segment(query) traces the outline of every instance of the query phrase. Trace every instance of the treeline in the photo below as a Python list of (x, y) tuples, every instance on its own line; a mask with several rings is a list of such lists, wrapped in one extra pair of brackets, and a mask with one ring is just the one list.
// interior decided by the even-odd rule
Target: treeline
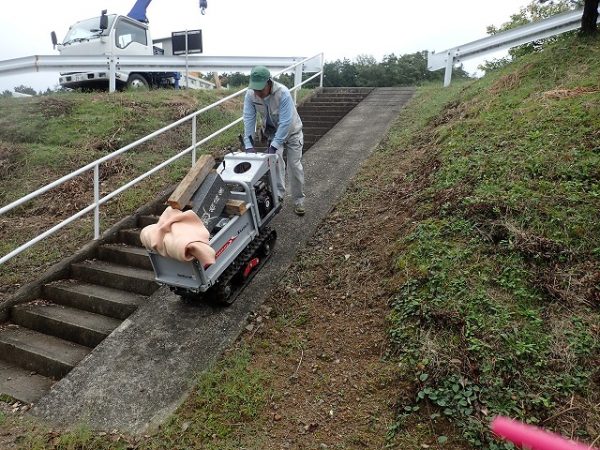
[[(375, 87), (412, 86), (424, 83), (422, 82), (443, 80), (444, 74), (443, 70), (431, 72), (427, 68), (427, 51), (397, 56), (393, 54), (385, 56), (381, 62), (377, 62), (373, 56), (359, 56), (354, 61), (347, 59), (324, 63), (323, 86), (328, 87)], [(237, 72), (220, 76), (222, 84), (231, 87), (240, 87), (247, 86), (249, 79), (247, 74)], [(469, 78), (468, 74), (460, 65), (453, 70), (453, 79), (462, 78)], [(294, 75), (284, 74), (277, 79), (288, 87), (293, 86)], [(318, 78), (308, 83), (306, 87), (313, 87), (318, 86), (319, 82)], [(313, 74), (304, 74), (305, 80)]]

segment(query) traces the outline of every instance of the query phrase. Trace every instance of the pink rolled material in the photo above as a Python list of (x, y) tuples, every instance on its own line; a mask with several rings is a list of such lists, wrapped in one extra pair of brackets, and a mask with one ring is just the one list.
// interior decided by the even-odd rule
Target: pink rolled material
[(191, 210), (183, 212), (168, 206), (161, 215), (158, 222), (144, 227), (140, 234), (141, 241), (145, 248), (156, 252), (161, 255), (181, 261), (189, 261), (196, 259), (205, 266), (215, 263), (216, 258), (214, 249), (209, 245), (209, 233), (200, 218)]
[(490, 426), (492, 431), (499, 436), (511, 442), (520, 447), (535, 450), (598, 450), (584, 444), (578, 443), (574, 441), (566, 439), (559, 435), (545, 431), (537, 427), (519, 422), (502, 416), (498, 416), (492, 420)]

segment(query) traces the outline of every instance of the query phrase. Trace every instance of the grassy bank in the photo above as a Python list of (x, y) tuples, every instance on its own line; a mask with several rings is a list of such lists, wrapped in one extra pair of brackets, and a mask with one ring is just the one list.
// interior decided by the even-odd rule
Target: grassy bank
[[(0, 98), (0, 204), (5, 205), (93, 161), (109, 154), (216, 101), (231, 93), (220, 91), (159, 91), (107, 93), (68, 93), (24, 99)], [(93, 172), (91, 170), (0, 217), (0, 253), (4, 255), (48, 228), (93, 203)], [(73, 252), (93, 237), (93, 218), (89, 215), (59, 233), (26, 251), (0, 267), (0, 295), (6, 296), (46, 268)], [(190, 120), (101, 165), (99, 170), (101, 196), (109, 193), (191, 145), (192, 128)], [(116, 198), (101, 209), (101, 229), (105, 230), (152, 199), (163, 189), (181, 180), (191, 165), (191, 156), (187, 155)], [(200, 116), (197, 125), (197, 140), (204, 138), (240, 116), (243, 96), (232, 100)], [(236, 136), (242, 129), (238, 125), (200, 148), (198, 152), (208, 152), (218, 155), (237, 143)]]
[(530, 56), (498, 73), (458, 89), (451, 100), (439, 104), (435, 90), (423, 93), (420, 102), (438, 102), (440, 111), (429, 118), (421, 131), (399, 143), (408, 147), (424, 146), (425, 164), (407, 176), (420, 186), (411, 220), (396, 241), (393, 282), (398, 288), (391, 298), (390, 334), (392, 354), (398, 357), (408, 381), (412, 379), (412, 392), (404, 394), (397, 431), (423, 420), (452, 425), (452, 435), (473, 447), (499, 448), (486, 431), (488, 420), (498, 413), (559, 431), (567, 436), (592, 442), (600, 435), (600, 373), (597, 368), (600, 356), (600, 132), (600, 88), (597, 44), (571, 39), (562, 41), (542, 53)]
[[(490, 419), (501, 413), (591, 444), (600, 436), (600, 152), (600, 49), (597, 42), (569, 38), (472, 83), (422, 87), (389, 133), (276, 288), (248, 331), (211, 372), (201, 375), (188, 400), (162, 428), (148, 436), (101, 435), (84, 431), (62, 435), (26, 426), (21, 430), (23, 448), (194, 448), (203, 449), (324, 448), (333, 449), (382, 448), (509, 448), (487, 432)], [(15, 427), (13, 418), (5, 418), (5, 423)]]

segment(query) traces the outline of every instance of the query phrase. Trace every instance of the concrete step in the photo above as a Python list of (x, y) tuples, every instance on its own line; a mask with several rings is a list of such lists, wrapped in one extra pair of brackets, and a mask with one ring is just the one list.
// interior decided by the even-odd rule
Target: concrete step
[(6, 361), (0, 360), (0, 393), (8, 395), (17, 400), (28, 403), (35, 403), (48, 391), (54, 383), (54, 380), (43, 376), (34, 371), (21, 368)]
[(304, 134), (304, 137), (305, 143), (308, 142), (313, 142), (313, 143), (317, 141), (327, 133), (325, 132), (321, 133), (310, 133)]
[(314, 127), (323, 127), (327, 126), (332, 127), (340, 121), (340, 117), (333, 118), (325, 119), (321, 120), (312, 118), (308, 119), (302, 118), (303, 126), (304, 129)]
[(160, 216), (158, 215), (144, 215), (138, 217), (138, 227), (140, 228), (144, 228), (144, 227), (158, 222)]
[(343, 104), (335, 102), (310, 102), (298, 107), (298, 112), (302, 111), (309, 110), (324, 108), (351, 109), (354, 108), (359, 102), (355, 103)]
[(332, 128), (331, 126), (321, 127), (317, 127), (314, 126), (310, 127), (305, 127), (303, 128), (303, 132), (305, 136), (309, 135), (313, 135), (322, 136)]
[(317, 91), (315, 96), (322, 97), (320, 96), (329, 97), (327, 96), (336, 97), (343, 97), (347, 96), (354, 97), (363, 97), (369, 93), (370, 93), (370, 89), (369, 91), (352, 92), (347, 90), (343, 91), (333, 91), (326, 89)]
[(361, 102), (365, 97), (364, 95), (360, 94), (343, 95), (341, 94), (327, 94), (323, 95), (317, 95), (301, 105), (308, 105), (314, 102), (327, 102), (332, 103), (343, 102), (352, 103), (356, 104)]
[(323, 106), (308, 106), (298, 110), (300, 117), (302, 117), (308, 114), (318, 114), (318, 113), (330, 115), (334, 114), (337, 115), (341, 114), (344, 115), (352, 109), (352, 107)]
[(136, 228), (134, 229), (127, 229), (119, 230), (118, 235), (119, 241), (124, 244), (132, 246), (143, 247), (143, 245), (140, 239), (140, 235), (141, 229)]
[(302, 104), (302, 108), (315, 107), (331, 107), (348, 108), (352, 108), (356, 106), (361, 101), (354, 101), (356, 102), (339, 100), (337, 101), (333, 101), (325, 99), (318, 99), (309, 102), (303, 105)]
[(324, 124), (334, 126), (347, 114), (338, 114), (334, 116), (323, 116), (323, 121), (321, 121), (321, 116), (317, 113), (312, 113), (310, 114), (306, 114), (301, 117), (304, 127), (312, 126), (310, 124), (317, 124), (317, 126), (322, 126), (318, 124)]
[(115, 289), (100, 285), (87, 283), (75, 280), (59, 280), (59, 281), (43, 286), (43, 294), (45, 298), (59, 304), (72, 307), (122, 320), (126, 318), (131, 314), (145, 301), (146, 297), (142, 295), (122, 290)]
[(324, 88), (308, 101), (297, 108), (303, 122), (304, 140), (304, 151), (308, 150), (313, 145), (332, 128), (350, 111), (372, 92), (373, 88)]
[(120, 320), (74, 308), (50, 303), (42, 304), (34, 302), (27, 304), (16, 305), (11, 310), (11, 321), (20, 326), (63, 339), (92, 348), (96, 346), (121, 324)]
[(3, 360), (27, 370), (34, 371), (44, 376), (56, 379), (62, 378), (80, 361), (91, 352), (91, 348), (24, 328), (10, 326), (0, 331), (0, 354)]
[(128, 246), (124, 244), (106, 244), (98, 247), (98, 258), (102, 260), (135, 267), (148, 270), (153, 270), (150, 259), (147, 252), (144, 248), (138, 247)]
[(324, 87), (318, 94), (333, 94), (331, 93), (349, 94), (358, 93), (363, 95), (367, 95), (372, 92), (374, 88), (368, 87)]
[(90, 260), (71, 265), (72, 275), (75, 278), (90, 283), (133, 292), (144, 295), (151, 295), (158, 288), (158, 284), (154, 281), (154, 272), (147, 270), (131, 267), (119, 265), (113, 263), (97, 260)]

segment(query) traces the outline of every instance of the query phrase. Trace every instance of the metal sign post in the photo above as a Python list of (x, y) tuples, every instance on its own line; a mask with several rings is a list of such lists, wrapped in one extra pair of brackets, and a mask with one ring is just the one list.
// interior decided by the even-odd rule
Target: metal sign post
[(188, 59), (189, 49), (188, 30), (185, 30), (185, 52), (186, 68), (185, 72), (186, 78), (186, 89), (189, 89), (189, 63)]
[(189, 54), (200, 53), (203, 51), (202, 44), (202, 30), (184, 30), (186, 31), (174, 32), (172, 34), (172, 41), (173, 55), (185, 55), (185, 61), (186, 69), (185, 67), (186, 88), (189, 88), (188, 56)]

